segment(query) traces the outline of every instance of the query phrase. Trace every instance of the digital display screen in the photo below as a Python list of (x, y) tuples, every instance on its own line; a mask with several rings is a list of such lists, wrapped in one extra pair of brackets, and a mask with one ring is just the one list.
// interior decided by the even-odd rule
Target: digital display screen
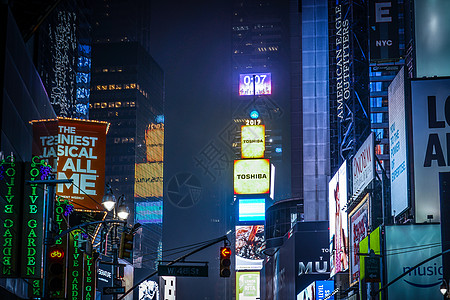
[(236, 272), (236, 300), (247, 300), (260, 299), (260, 272)]
[(151, 201), (147, 202), (135, 202), (135, 221), (142, 224), (149, 223), (154, 223), (161, 224), (163, 215), (163, 205), (162, 201)]
[[(240, 74), (239, 83), (239, 96), (254, 95), (269, 95), (272, 93), (271, 88), (271, 73), (255, 73), (251, 74)], [(257, 89), (255, 94), (254, 89)]]
[(236, 255), (236, 263), (235, 270), (260, 270), (263, 264), (263, 260), (262, 246), (264, 242), (264, 225), (256, 225), (252, 226), (236, 226), (236, 243), (235, 247)]
[(265, 201), (264, 197), (259, 199), (240, 199), (239, 202), (239, 220), (240, 222), (245, 221), (264, 221), (265, 219)]
[(263, 158), (265, 150), (265, 125), (245, 125), (241, 127), (241, 154), (242, 158)]
[(268, 159), (250, 159), (246, 160), (236, 160), (234, 164), (234, 190), (235, 194), (265, 194), (269, 193), (270, 185), (270, 163)]

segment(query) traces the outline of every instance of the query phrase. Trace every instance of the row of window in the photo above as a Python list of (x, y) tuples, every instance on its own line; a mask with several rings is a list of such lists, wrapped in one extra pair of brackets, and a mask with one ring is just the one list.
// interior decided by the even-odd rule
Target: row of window
[(112, 90), (132, 89), (139, 89), (139, 84), (133, 83), (129, 83), (125, 84), (117, 84), (101, 85), (97, 85), (95, 86), (95, 90), (101, 91)]
[(118, 66), (116, 67), (100, 68), (95, 68), (95, 72), (97, 73), (101, 72), (105, 73), (106, 72), (121, 72), (123, 71), (123, 67), (122, 66)]
[(134, 143), (135, 140), (134, 137), (116, 137), (118, 138), (114, 138), (114, 142), (115, 144), (124, 143)]
[(90, 109), (95, 108), (95, 109), (102, 108), (100, 109), (108, 108), (112, 108), (131, 107), (135, 107), (135, 101), (127, 101), (123, 102), (121, 101), (117, 101), (115, 102), (106, 102), (96, 103), (90, 104)]

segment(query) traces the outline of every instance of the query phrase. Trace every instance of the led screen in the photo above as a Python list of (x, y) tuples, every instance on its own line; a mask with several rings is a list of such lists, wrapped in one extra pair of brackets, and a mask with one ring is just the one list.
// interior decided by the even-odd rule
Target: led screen
[(253, 125), (249, 126), (245, 125), (246, 126), (241, 126), (241, 152), (242, 158), (263, 158), (265, 150), (265, 125)]
[(164, 142), (164, 124), (162, 123), (157, 124), (151, 123), (145, 131), (145, 135), (146, 153), (147, 162), (163, 162)]
[(258, 199), (240, 199), (239, 202), (239, 221), (263, 221), (264, 223), (265, 217), (265, 200), (264, 198), (260, 198)]
[(159, 287), (157, 282), (151, 280), (147, 280), (139, 284), (139, 300), (158, 300), (160, 299), (159, 294)]
[[(271, 95), (271, 73), (254, 73), (252, 74), (240, 74), (239, 83), (239, 96), (252, 95)], [(254, 92), (254, 88), (256, 89), (256, 93)]]
[(236, 256), (236, 261), (235, 270), (259, 270), (262, 268), (263, 260), (263, 254), (261, 250), (264, 240), (264, 225), (255, 225), (253, 226), (236, 226), (236, 242), (235, 246)]
[(143, 224), (148, 223), (154, 223), (161, 224), (162, 222), (163, 206), (162, 201), (151, 201), (147, 202), (135, 202), (135, 222)]
[(247, 160), (236, 160), (234, 164), (234, 190), (235, 194), (265, 194), (269, 193), (270, 183), (270, 164), (268, 159), (251, 159)]
[(255, 300), (260, 299), (260, 272), (236, 272), (236, 300)]
[(346, 162), (344, 162), (329, 183), (329, 209), (330, 231), (330, 276), (348, 269), (349, 263), (348, 231), (347, 224), (347, 215), (346, 211), (347, 197), (347, 167)]
[(140, 197), (144, 198), (151, 197), (162, 197), (163, 193), (163, 162), (154, 162), (152, 163), (141, 163), (135, 165), (135, 197)]

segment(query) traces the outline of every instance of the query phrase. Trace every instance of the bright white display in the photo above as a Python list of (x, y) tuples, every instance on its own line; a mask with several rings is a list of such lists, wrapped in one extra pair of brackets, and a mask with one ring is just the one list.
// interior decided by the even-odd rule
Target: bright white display
[[(271, 73), (254, 73), (252, 74), (240, 74), (239, 87), (239, 96), (252, 95), (271, 95)], [(257, 89), (255, 94), (254, 89)]]
[(263, 198), (259, 199), (240, 199), (239, 202), (239, 220), (240, 222), (245, 221), (263, 221), (264, 223), (265, 217), (265, 200), (266, 199)]
[(355, 155), (352, 161), (353, 185), (353, 195), (359, 195), (364, 189), (373, 179), (375, 174), (374, 153), (374, 135), (372, 132)]

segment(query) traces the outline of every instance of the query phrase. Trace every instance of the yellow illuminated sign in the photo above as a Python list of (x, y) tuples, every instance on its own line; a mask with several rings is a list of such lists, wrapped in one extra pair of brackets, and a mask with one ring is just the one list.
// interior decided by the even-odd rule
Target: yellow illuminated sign
[(242, 158), (263, 158), (265, 149), (265, 125), (256, 125), (250, 126), (244, 125), (246, 126), (241, 126), (241, 152)]
[(269, 193), (270, 183), (270, 163), (268, 159), (251, 159), (247, 160), (236, 160), (234, 163), (234, 194), (264, 194)]
[(153, 163), (144, 163), (135, 165), (135, 197), (147, 198), (148, 197), (162, 197), (163, 193), (163, 162), (155, 162)]

